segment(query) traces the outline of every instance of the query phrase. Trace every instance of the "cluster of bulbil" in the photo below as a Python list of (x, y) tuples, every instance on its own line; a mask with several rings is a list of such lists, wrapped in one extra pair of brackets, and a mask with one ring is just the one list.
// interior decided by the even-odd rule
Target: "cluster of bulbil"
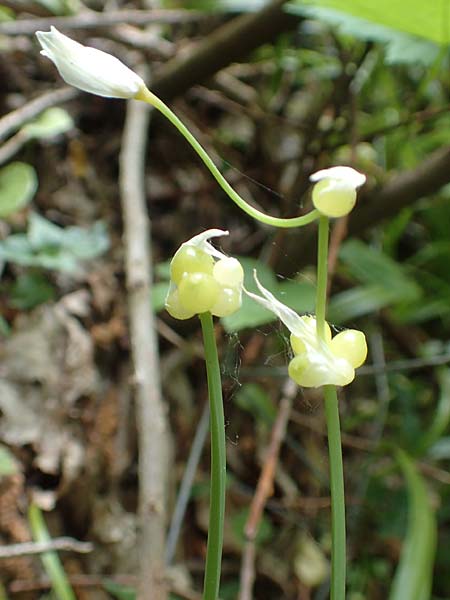
[(170, 276), (171, 282), (165, 305), (167, 310), (172, 317), (179, 319), (188, 319), (197, 314), (209, 312), (218, 317), (225, 317), (237, 311), (241, 307), (244, 272), (241, 265), (237, 259), (224, 255), (213, 247), (207, 240), (213, 237), (228, 235), (227, 231), (213, 229), (204, 232), (183, 243), (172, 259), (170, 267)]

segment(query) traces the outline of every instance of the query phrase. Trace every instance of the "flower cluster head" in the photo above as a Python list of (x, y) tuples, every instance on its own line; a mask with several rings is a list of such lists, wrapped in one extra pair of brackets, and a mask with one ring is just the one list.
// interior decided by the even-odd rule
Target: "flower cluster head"
[(315, 183), (312, 193), (312, 200), (315, 207), (320, 213), (326, 216), (335, 218), (347, 215), (353, 208), (356, 201), (357, 189), (365, 183), (366, 179), (365, 175), (348, 166), (338, 166), (318, 171), (310, 176), (310, 181)]
[(300, 316), (294, 311), (279, 301), (266, 289), (259, 282), (255, 272), (255, 280), (263, 298), (246, 290), (247, 295), (278, 316), (291, 332), (290, 340), (294, 356), (289, 365), (289, 375), (297, 384), (303, 387), (318, 387), (329, 384), (341, 386), (347, 385), (352, 382), (355, 376), (355, 369), (363, 364), (367, 355), (367, 347), (365, 337), (361, 331), (350, 329), (342, 331), (333, 337), (329, 325), (325, 323), (324, 339), (320, 338), (317, 332), (317, 326), (315, 317), (306, 315)]
[(61, 33), (53, 25), (48, 32), (37, 31), (36, 35), (42, 48), (41, 54), (50, 59), (56, 66), (61, 76), (68, 84), (87, 92), (105, 97), (118, 98), (136, 98), (146, 87), (143, 79), (116, 58), (109, 54), (94, 48), (84, 46)]
[(225, 255), (213, 247), (209, 242), (210, 238), (228, 235), (229, 232), (216, 229), (210, 229), (196, 236), (181, 245), (171, 261), (170, 270), (170, 286), (165, 304), (166, 309), (172, 317), (179, 319), (188, 319), (196, 314), (210, 312), (215, 316), (222, 317), (227, 316), (237, 311), (241, 306), (244, 273), (241, 265), (237, 259)]

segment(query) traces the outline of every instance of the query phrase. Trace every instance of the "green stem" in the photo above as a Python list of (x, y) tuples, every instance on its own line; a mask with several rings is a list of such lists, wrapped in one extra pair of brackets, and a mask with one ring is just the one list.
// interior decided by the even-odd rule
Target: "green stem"
[(329, 226), (329, 219), (325, 216), (320, 216), (319, 220), (318, 235), (317, 279), (316, 300), (316, 320), (317, 332), (320, 338), (324, 340), (325, 332), (325, 325), (327, 290), (328, 266), (328, 248)]
[(346, 566), (346, 544), (345, 511), (344, 481), (338, 401), (335, 386), (327, 384), (324, 388), (325, 408), (328, 436), (330, 472), (331, 508), (332, 516), (332, 558), (331, 581), (331, 600), (345, 600)]
[[(53, 551), (48, 551), (41, 554), (41, 559), (47, 574), (52, 584), (52, 588), (55, 595), (58, 600), (76, 600), (76, 598), (57, 553)], [(42, 513), (38, 506), (32, 504), (29, 508), (28, 515), (31, 531), (36, 542), (47, 542), (51, 541)]]
[(210, 410), (211, 445), (211, 472), (210, 507), (207, 551), (204, 583), (203, 600), (217, 600), (219, 591), (223, 540), (226, 482), (226, 455), (225, 432), (221, 379), (212, 315), (207, 312), (199, 315), (201, 322), (204, 344), (209, 396)]
[(199, 156), (223, 190), (243, 211), (256, 220), (269, 225), (282, 228), (288, 228), (304, 226), (318, 219), (319, 215), (318, 210), (312, 210), (307, 214), (302, 216), (291, 218), (283, 218), (273, 217), (262, 212), (253, 207), (249, 204), (233, 189), (220, 172), (205, 150), (189, 130), (169, 107), (160, 99), (147, 89), (145, 87), (136, 97), (137, 100), (141, 100), (149, 104), (162, 113), (176, 128), (192, 147)]
[[(328, 435), (332, 524), (332, 559), (330, 600), (345, 600), (346, 569), (346, 541), (345, 518), (345, 503), (342, 452), (338, 403), (336, 387), (332, 385), (324, 385), (325, 409)], [(321, 216), (319, 220), (316, 305), (316, 323), (318, 336), (323, 340), (325, 336), (325, 326), (327, 294), (329, 219), (325, 216)]]

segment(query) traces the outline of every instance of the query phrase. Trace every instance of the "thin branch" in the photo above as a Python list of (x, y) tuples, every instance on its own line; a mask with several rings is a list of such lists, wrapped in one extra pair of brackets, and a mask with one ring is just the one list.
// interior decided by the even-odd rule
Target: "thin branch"
[(151, 307), (152, 271), (149, 221), (145, 202), (144, 175), (145, 150), (149, 117), (148, 106), (131, 100), (128, 104), (120, 158), (120, 182), (121, 200), (124, 225), (124, 236), (132, 360), (134, 365), (139, 443), (139, 478), (140, 554), (141, 566), (139, 588), (139, 599), (166, 600), (167, 592), (164, 576), (164, 558), (169, 462), (169, 447), (167, 415), (161, 392), (158, 348), (154, 316)]
[(205, 14), (198, 11), (154, 9), (150, 10), (126, 10), (102, 12), (87, 11), (73, 16), (68, 16), (27, 19), (22, 19), (0, 23), (0, 34), (13, 36), (22, 35), (32, 35), (38, 30), (47, 30), (51, 25), (65, 30), (74, 29), (88, 29), (119, 25), (126, 23), (134, 25), (146, 25), (151, 23), (168, 24), (174, 24), (185, 23), (205, 18)]
[(0, 140), (4, 139), (12, 132), (18, 129), (24, 124), (38, 115), (46, 109), (61, 103), (69, 101), (77, 97), (81, 92), (75, 88), (67, 86), (53, 91), (47, 92), (39, 96), (15, 110), (0, 118)]
[(21, 557), (20, 556), (39, 554), (50, 551), (70, 551), (80, 553), (90, 553), (93, 549), (93, 545), (89, 542), (81, 542), (69, 537), (61, 537), (59, 538), (54, 538), (47, 542), (28, 542), (6, 545), (0, 547), (0, 559)]
[(167, 538), (166, 559), (166, 563), (168, 566), (172, 564), (175, 554), (177, 544), (195, 476), (197, 469), (205, 443), (209, 429), (209, 404), (205, 404), (203, 412), (196, 431), (184, 472)]

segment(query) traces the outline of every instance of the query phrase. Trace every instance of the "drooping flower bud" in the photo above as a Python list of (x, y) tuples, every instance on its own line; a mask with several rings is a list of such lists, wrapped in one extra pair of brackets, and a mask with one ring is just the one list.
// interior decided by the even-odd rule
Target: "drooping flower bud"
[(347, 330), (337, 334), (333, 339), (329, 325), (325, 323), (325, 336), (323, 340), (318, 336), (315, 317), (307, 315), (300, 316), (291, 309), (276, 299), (258, 280), (255, 272), (254, 277), (262, 297), (245, 290), (247, 295), (278, 316), (291, 333), (291, 345), (295, 356), (291, 360), (288, 368), (289, 376), (299, 385), (303, 387), (318, 387), (329, 384), (341, 386), (347, 385), (352, 382), (355, 376), (355, 368), (359, 367), (365, 360), (367, 353), (367, 348), (364, 333), (354, 330)]
[(213, 247), (208, 240), (213, 237), (228, 235), (227, 231), (212, 229), (204, 232), (183, 243), (172, 259), (170, 267), (171, 282), (165, 305), (167, 311), (176, 319), (187, 319), (204, 312), (210, 312), (215, 316), (222, 317), (227, 316), (235, 312), (241, 307), (243, 280), (244, 275), (242, 267), (237, 259), (228, 257)]
[(134, 98), (146, 87), (142, 78), (116, 58), (109, 54), (94, 48), (85, 46), (75, 41), (58, 31), (55, 27), (51, 25), (50, 32), (37, 31), (36, 35), (42, 48), (41, 54), (50, 59), (56, 66), (61, 76), (68, 84), (87, 92), (105, 97), (129, 99)]
[(353, 208), (356, 201), (357, 189), (365, 183), (366, 179), (365, 175), (348, 166), (337, 166), (318, 171), (310, 176), (310, 181), (315, 183), (312, 193), (312, 200), (316, 209), (325, 216), (337, 218), (348, 214)]

